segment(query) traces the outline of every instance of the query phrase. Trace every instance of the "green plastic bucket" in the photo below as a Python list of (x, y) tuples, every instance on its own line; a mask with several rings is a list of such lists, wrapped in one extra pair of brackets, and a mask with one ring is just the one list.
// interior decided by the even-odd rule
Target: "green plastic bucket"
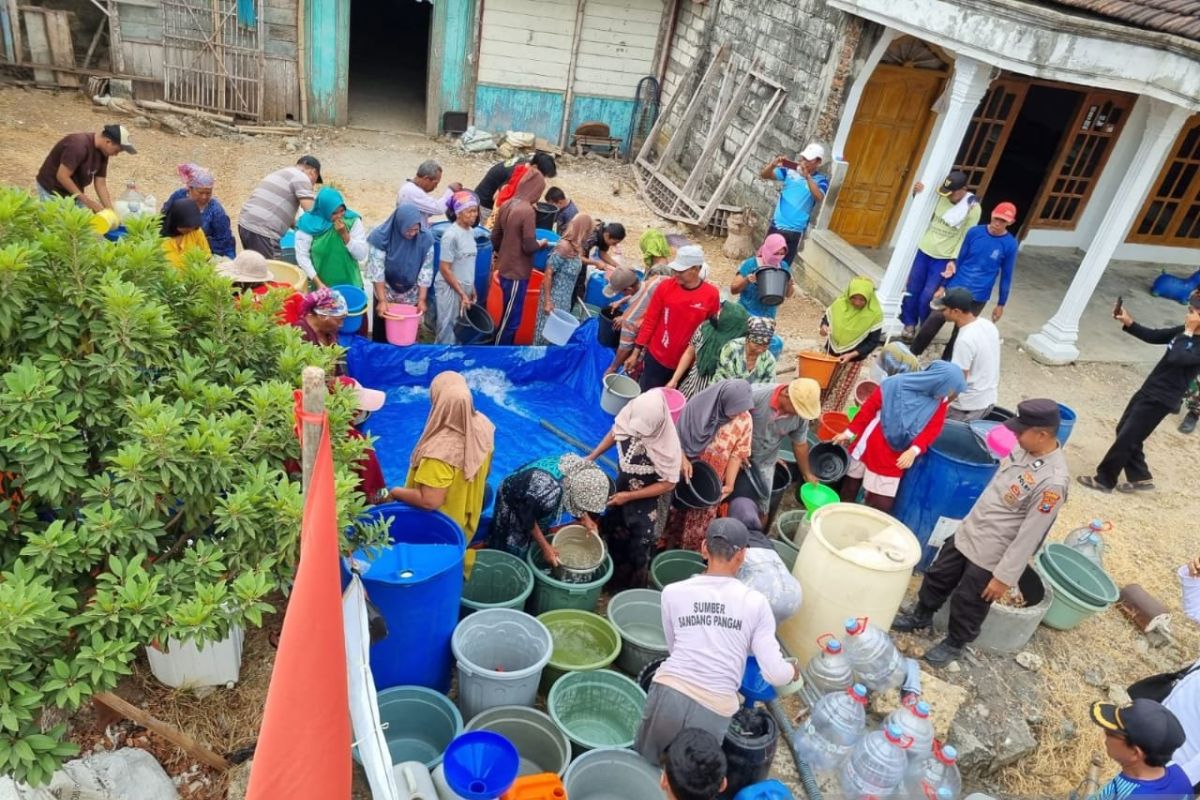
[(610, 670), (600, 670), (591, 672), (570, 672), (556, 682), (549, 692), (547, 703), (550, 716), (571, 741), (577, 754), (593, 749), (611, 747), (628, 748), (633, 745), (646, 700), (646, 694), (632, 679)]
[(606, 668), (616, 660), (622, 649), (622, 640), (618, 629), (608, 620), (592, 612), (573, 609), (559, 609), (542, 614), (536, 619), (549, 630), (553, 644), (550, 658), (543, 672), (541, 685), (543, 692), (548, 691), (553, 684), (567, 672), (584, 672)]
[(783, 539), (772, 539), (772, 544), (775, 550), (789, 571), (793, 570), (799, 554), (799, 549), (788, 541)]
[(572, 800), (609, 800), (614, 797), (623, 800), (661, 800), (663, 793), (661, 786), (661, 769), (651, 765), (634, 752), (629, 750), (605, 748), (584, 753), (571, 765), (563, 779), (563, 785), (567, 796)]
[(1053, 591), (1053, 600), (1041, 622), (1048, 627), (1059, 630), (1071, 630), (1088, 618), (1105, 610), (1108, 605), (1096, 605), (1089, 603), (1075, 595), (1072, 587), (1059, 582), (1046, 570), (1041, 554), (1037, 560), (1037, 572)]
[(1107, 606), (1119, 600), (1119, 589), (1103, 569), (1077, 550), (1060, 543), (1050, 543), (1039, 556), (1039, 560), (1044, 570), (1059, 583), (1071, 587), (1072, 595), (1090, 605)]
[(580, 583), (571, 583), (558, 580), (550, 574), (550, 568), (544, 561), (540, 548), (532, 545), (527, 554), (526, 559), (533, 573), (534, 585), (530, 601), (530, 613), (537, 615), (550, 611), (562, 609), (572, 609), (590, 611), (595, 609), (603, 587), (612, 576), (613, 563), (610, 555), (606, 554), (601, 568), (597, 576), (591, 581)]
[(655, 556), (651, 563), (650, 572), (651, 583), (655, 589), (661, 591), (666, 585), (689, 578), (704, 571), (707, 567), (703, 558), (698, 552), (680, 549), (664, 551)]
[(607, 606), (607, 617), (619, 632), (622, 642), (622, 647), (616, 665), (627, 674), (636, 677), (648, 663), (668, 655), (662, 620), (661, 592), (648, 589), (630, 589), (614, 595)]
[(571, 743), (547, 713), (532, 708), (520, 706), (501, 706), (482, 712), (467, 723), (465, 731), (485, 730), (500, 734), (510, 741), (516, 748), (520, 757), (519, 777), (547, 773), (563, 776), (571, 760)]
[[(378, 692), (377, 699), (380, 721), (386, 725), (384, 732), (393, 765), (413, 760), (425, 764), (431, 771), (441, 763), (445, 749), (462, 730), (463, 722), (459, 710), (448, 697), (431, 689), (417, 686), (397, 686)], [(353, 760), (360, 761), (356, 747), (352, 748)]]
[(476, 551), (475, 562), (469, 579), (464, 582), (460, 603), (463, 616), (482, 609), (499, 608), (521, 608), (533, 590), (534, 582), (532, 570), (523, 559), (501, 550), (486, 549)]

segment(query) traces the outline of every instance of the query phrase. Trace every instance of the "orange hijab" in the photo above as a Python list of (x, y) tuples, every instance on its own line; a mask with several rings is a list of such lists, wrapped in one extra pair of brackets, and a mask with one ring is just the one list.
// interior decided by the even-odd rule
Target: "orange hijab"
[(462, 470), (467, 480), (473, 480), (494, 448), (495, 427), (487, 417), (475, 410), (470, 390), (463, 376), (456, 372), (443, 372), (434, 378), (430, 386), (431, 409), (424, 431), (411, 455), (410, 463), (415, 469), (423, 458), (436, 459)]

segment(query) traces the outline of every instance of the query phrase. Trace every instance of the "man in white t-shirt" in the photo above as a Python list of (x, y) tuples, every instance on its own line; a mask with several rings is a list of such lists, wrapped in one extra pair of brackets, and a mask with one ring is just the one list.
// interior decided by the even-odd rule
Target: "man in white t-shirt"
[(947, 418), (970, 422), (986, 416), (996, 403), (999, 381), (1000, 355), (1000, 339), (998, 330), (992, 321), (977, 317), (974, 311), (975, 302), (968, 288), (954, 286), (932, 301), (931, 308), (941, 312), (946, 320), (952, 322), (957, 327), (957, 336), (950, 362), (962, 368), (968, 388), (954, 399), (947, 412)]
[[(1175, 751), (1173, 759), (1183, 770), (1193, 784), (1195, 791), (1200, 791), (1200, 659), (1187, 668), (1186, 674), (1175, 683), (1169, 694), (1162, 702), (1179, 720), (1187, 736), (1186, 742)], [(1178, 571), (1182, 592), (1182, 605), (1185, 615), (1200, 625), (1200, 556), (1180, 567)]]

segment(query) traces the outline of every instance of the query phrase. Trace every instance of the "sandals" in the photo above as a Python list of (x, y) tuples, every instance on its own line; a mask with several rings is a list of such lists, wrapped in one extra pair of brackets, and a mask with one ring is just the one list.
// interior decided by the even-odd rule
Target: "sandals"
[(1076, 480), (1079, 484), (1087, 488), (1108, 494), (1112, 492), (1114, 488), (1104, 486), (1091, 476), (1085, 475), (1079, 475)]
[(1145, 481), (1124, 482), (1117, 485), (1116, 490), (1123, 493), (1130, 494), (1145, 491), (1151, 491), (1156, 488), (1152, 480), (1143, 480)]

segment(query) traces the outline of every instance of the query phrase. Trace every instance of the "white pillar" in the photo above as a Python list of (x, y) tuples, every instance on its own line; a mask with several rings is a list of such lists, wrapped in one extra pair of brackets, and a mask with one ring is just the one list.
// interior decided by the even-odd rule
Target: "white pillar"
[(963, 56), (955, 59), (953, 76), (945, 95), (946, 107), (939, 119), (927, 148), (920, 180), (925, 186), (925, 190), (911, 199), (902, 214), (898, 227), (899, 233), (881, 285), (879, 294), (890, 331), (895, 331), (906, 282), (920, 239), (926, 230), (937, 199), (936, 191), (952, 168), (962, 141), (977, 108), (991, 82), (992, 66)]
[[(1150, 104), (1145, 129), (1141, 134), (1136, 151), (1116, 192), (1116, 200), (1107, 207), (1097, 232), (1079, 266), (1057, 312), (1038, 332), (1028, 337), (1026, 345), (1034, 359), (1045, 364), (1059, 365), (1074, 362), (1080, 354), (1076, 346), (1079, 320), (1116, 249), (1125, 239), (1174, 142), (1191, 112), (1184, 108), (1143, 95), (1137, 102)], [(1139, 135), (1134, 131), (1126, 130), (1123, 135)]]

